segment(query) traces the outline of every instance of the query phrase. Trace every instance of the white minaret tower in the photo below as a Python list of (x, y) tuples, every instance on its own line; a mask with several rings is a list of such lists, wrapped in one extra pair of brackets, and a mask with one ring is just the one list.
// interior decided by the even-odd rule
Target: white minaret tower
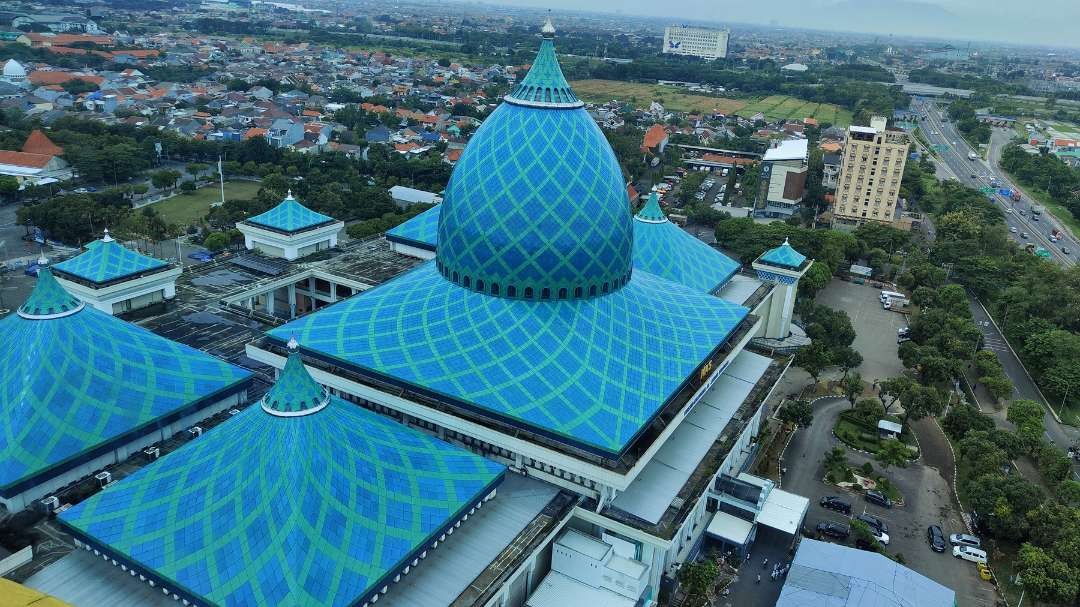
[(776, 284), (766, 314), (765, 330), (761, 336), (770, 339), (785, 339), (790, 333), (790, 326), (799, 280), (814, 262), (796, 251), (786, 238), (783, 244), (760, 255), (752, 264), (760, 280)]

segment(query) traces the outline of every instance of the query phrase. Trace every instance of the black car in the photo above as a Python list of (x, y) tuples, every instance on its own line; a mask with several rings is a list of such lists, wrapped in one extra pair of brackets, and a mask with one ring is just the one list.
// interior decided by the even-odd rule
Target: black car
[(880, 491), (870, 490), (865, 493), (865, 501), (887, 508), (892, 508), (893, 502)]
[(887, 534), (889, 531), (887, 524), (882, 520), (877, 517), (867, 514), (861, 514), (854, 518), (865, 523), (873, 529), (876, 529), (878, 532)]
[(829, 509), (848, 515), (850, 515), (852, 511), (852, 507), (850, 503), (846, 502), (835, 496), (826, 496), (821, 498), (820, 505), (825, 508)]
[(846, 539), (850, 533), (850, 529), (846, 524), (831, 522), (823, 522), (816, 525), (816, 530), (819, 535), (830, 537), (837, 539)]
[(928, 527), (927, 536), (931, 549), (942, 554), (946, 549), (946, 542), (941, 528), (937, 525), (932, 525)]

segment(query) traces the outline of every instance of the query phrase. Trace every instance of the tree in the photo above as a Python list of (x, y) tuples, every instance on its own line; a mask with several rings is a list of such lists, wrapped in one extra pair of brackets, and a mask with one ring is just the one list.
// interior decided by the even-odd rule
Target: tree
[(980, 377), (978, 381), (983, 384), (995, 399), (1000, 400), (1013, 393), (1013, 383), (1006, 377), (1002, 375), (996, 375), (994, 376), (986, 376)]
[(679, 580), (687, 592), (689, 605), (696, 606), (703, 606), (707, 604), (709, 593), (719, 575), (719, 570), (715, 562), (711, 559), (705, 559), (698, 562), (689, 562), (682, 565), (678, 573)]
[(908, 463), (911, 452), (907, 445), (898, 439), (887, 439), (882, 441), (875, 455), (875, 459), (881, 464), (882, 468), (886, 470), (891, 466), (906, 467)]
[(927, 416), (937, 416), (943, 411), (948, 400), (948, 394), (932, 386), (916, 386), (906, 393), (905, 398), (902, 402), (904, 409), (904, 421), (903, 425), (907, 425), (909, 419), (917, 420)]
[(860, 374), (856, 372), (852, 372), (842, 380), (841, 385), (843, 391), (846, 397), (854, 408), (858, 396), (862, 394), (863, 390), (863, 382)]
[(786, 401), (776, 416), (781, 420), (799, 427), (808, 427), (812, 422), (812, 407), (809, 401), (801, 400)]
[(974, 406), (964, 403), (960, 403), (950, 409), (941, 424), (943, 429), (948, 435), (956, 440), (961, 440), (971, 431), (984, 431), (988, 432), (994, 428), (993, 420), (988, 416), (983, 414)]
[(183, 181), (180, 185), (180, 189), (182, 192), (189, 193), (194, 192), (197, 188), (197, 187), (194, 181), (186, 180), (188, 181)]
[(878, 385), (879, 393), (879, 398), (887, 414), (891, 407), (903, 394), (916, 386), (916, 382), (909, 377), (903, 375), (891, 378), (880, 381)]
[(19, 182), (15, 177), (4, 175), (0, 175), (0, 197), (12, 197), (19, 191)]
[(840, 447), (835, 447), (825, 453), (824, 464), (827, 470), (838, 472), (848, 469), (848, 462), (846, 458), (846, 451)]
[(876, 429), (878, 421), (884, 417), (885, 413), (884, 408), (877, 399), (869, 398), (864, 398), (857, 401), (852, 413), (862, 425), (869, 429)]
[(1017, 399), (1008, 406), (1006, 419), (1021, 428), (1028, 424), (1037, 426), (1039, 435), (1042, 435), (1044, 420), (1044, 411), (1042, 406), (1035, 401), (1027, 399)]
[(833, 364), (840, 367), (845, 377), (851, 369), (855, 368), (862, 364), (863, 358), (859, 352), (850, 346), (843, 346), (836, 349), (832, 352), (830, 357)]
[(171, 188), (175, 187), (176, 182), (180, 179), (181, 175), (178, 171), (172, 170), (164, 170), (153, 173), (151, 176), (151, 182), (155, 188), (162, 189)]
[(797, 366), (803, 369), (812, 376), (815, 384), (817, 383), (821, 372), (831, 364), (830, 354), (825, 345), (818, 342), (814, 342), (807, 346), (802, 347), (797, 351), (793, 362)]
[(853, 519), (851, 522), (851, 529), (855, 536), (856, 543), (866, 546), (869, 551), (876, 552), (883, 554), (885, 553), (883, 546), (879, 542), (867, 523), (861, 520)]
[(228, 238), (225, 233), (215, 232), (206, 236), (203, 245), (212, 252), (218, 252), (224, 250), (228, 244)]
[(1034, 599), (1056, 604), (1072, 604), (1080, 591), (1080, 572), (1063, 561), (1048, 554), (1044, 549), (1025, 542), (1019, 550), (1015, 566), (1021, 572), (1025, 590), (1030, 593)]

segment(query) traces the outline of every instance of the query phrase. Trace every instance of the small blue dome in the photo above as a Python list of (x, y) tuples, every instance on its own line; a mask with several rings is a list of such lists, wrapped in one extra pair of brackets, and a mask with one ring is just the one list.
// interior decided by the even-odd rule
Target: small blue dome
[(444, 277), (467, 288), (503, 297), (534, 299), (573, 299), (600, 295), (620, 288), (630, 277), (632, 265), (632, 220), (622, 174), (616, 157), (602, 132), (572, 93), (558, 65), (547, 30), (537, 58), (522, 84), (528, 84), (527, 90), (517, 87), (479, 128), (454, 169), (441, 210), (438, 232), (437, 266)]

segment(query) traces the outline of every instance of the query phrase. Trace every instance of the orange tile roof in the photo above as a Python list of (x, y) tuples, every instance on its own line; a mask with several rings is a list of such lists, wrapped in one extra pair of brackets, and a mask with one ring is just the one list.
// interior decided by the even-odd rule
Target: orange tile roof
[(832, 153), (840, 151), (841, 145), (837, 142), (830, 141), (826, 141), (821, 143), (819, 147), (824, 151)]
[(25, 153), (44, 155), (63, 155), (64, 149), (54, 144), (40, 129), (34, 129), (30, 134), (24, 143), (21, 151)]
[(0, 164), (4, 164), (24, 167), (43, 168), (53, 159), (52, 155), (37, 154), (14, 151), (6, 151), (0, 150)]
[(265, 136), (268, 130), (264, 128), (254, 127), (249, 129), (244, 133), (243, 138), (244, 140)]
[(753, 164), (754, 160), (752, 159), (728, 156), (711, 153), (704, 153), (701, 160), (712, 162), (725, 163), (735, 165)]
[(809, 126), (817, 126), (819, 125), (818, 121), (814, 118), (810, 117), (808, 117), (803, 120), (804, 125)]
[(464, 150), (463, 148), (452, 148), (446, 150), (445, 155), (446, 159), (451, 162), (457, 162), (460, 158)]
[(651, 149), (660, 145), (663, 140), (667, 137), (667, 133), (662, 124), (655, 124), (647, 130), (644, 136), (642, 147), (644, 148)]
[(412, 151), (421, 147), (415, 143), (409, 142), (407, 143), (400, 143), (394, 144), (395, 150), (399, 152), (407, 152)]
[(100, 76), (61, 71), (55, 71), (33, 70), (28, 77), (30, 82), (36, 85), (55, 84), (60, 84), (72, 80), (81, 80), (98, 85), (104, 82), (104, 78)]

